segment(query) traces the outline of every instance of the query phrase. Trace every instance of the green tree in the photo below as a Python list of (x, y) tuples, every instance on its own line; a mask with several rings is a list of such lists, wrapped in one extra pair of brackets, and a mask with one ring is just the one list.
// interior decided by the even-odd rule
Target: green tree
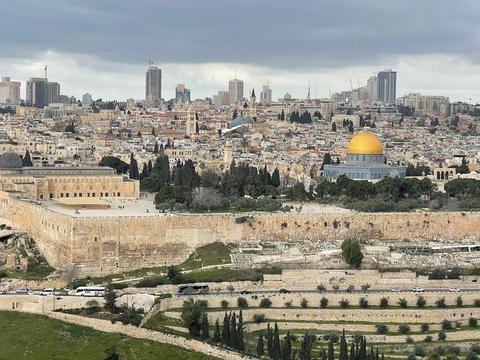
[(343, 258), (345, 262), (353, 268), (358, 269), (361, 265), (364, 257), (362, 252), (360, 243), (358, 240), (350, 239), (345, 239), (341, 245), (342, 253)]
[(187, 301), (184, 301), (181, 316), (183, 322), (185, 327), (189, 330), (189, 334), (194, 337), (198, 337), (202, 335), (202, 321), (205, 314), (206, 307), (206, 303), (201, 301), (195, 301), (191, 299)]
[(111, 289), (107, 289), (104, 296), (105, 303), (105, 307), (113, 314), (117, 312), (117, 308), (116, 304), (117, 296), (116, 292)]
[(25, 167), (32, 167), (33, 165), (30, 154), (28, 150), (26, 150), (25, 154), (22, 160), (22, 166)]
[(258, 338), (256, 349), (257, 356), (260, 358), (264, 355), (264, 342), (263, 333), (260, 333), (259, 337)]
[(291, 360), (292, 358), (292, 339), (289, 331), (287, 331), (287, 335), (286, 336), (283, 344), (282, 355), (282, 360)]
[(328, 304), (328, 299), (326, 297), (322, 297), (320, 300), (320, 308), (327, 308)]
[(272, 186), (276, 187), (277, 189), (280, 185), (280, 177), (278, 168), (275, 168), (272, 174), (272, 178), (271, 180)]
[(215, 328), (214, 333), (212, 339), (213, 342), (215, 343), (219, 343), (221, 340), (221, 334), (220, 330), (219, 321), (217, 318), (215, 325)]
[(426, 303), (426, 301), (424, 297), (420, 296), (419, 296), (416, 303), (418, 308), (421, 308), (425, 307)]
[(400, 298), (402, 299), (399, 299), (398, 303), (400, 307), (404, 309), (407, 308), (408, 304), (407, 300), (404, 298)]
[(129, 164), (121, 160), (117, 157), (110, 156), (106, 156), (104, 157), (103, 157), (99, 164), (99, 166), (111, 167), (111, 168), (115, 169), (116, 173), (119, 174), (126, 174), (129, 170)]
[(383, 308), (387, 308), (389, 303), (387, 298), (383, 297), (380, 300), (380, 307)]
[(206, 313), (204, 311), (201, 316), (200, 329), (200, 339), (205, 340), (209, 338), (209, 326), (208, 317)]
[(281, 359), (281, 350), (278, 325), (275, 321), (273, 336), (272, 358), (272, 359), (277, 360)]

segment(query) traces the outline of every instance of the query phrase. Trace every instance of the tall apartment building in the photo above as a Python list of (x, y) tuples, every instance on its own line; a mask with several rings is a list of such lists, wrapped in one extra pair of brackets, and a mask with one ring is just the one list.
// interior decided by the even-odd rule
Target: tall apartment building
[(151, 64), (149, 68), (146, 72), (146, 108), (156, 107), (160, 107), (161, 103), (161, 82), (162, 78), (161, 69)]
[(190, 89), (185, 88), (185, 84), (177, 84), (176, 88), (175, 89), (175, 95), (176, 103), (178, 103), (187, 104), (191, 102), (191, 93)]
[(369, 98), (369, 100), (378, 100), (378, 96), (377, 89), (378, 85), (377, 84), (377, 77), (376, 75), (372, 75), (367, 81), (367, 90)]
[(272, 101), (272, 90), (270, 89), (268, 85), (263, 85), (263, 87), (260, 96), (260, 102), (265, 105), (270, 105)]
[(449, 98), (444, 96), (438, 96), (424, 95), (417, 93), (410, 93), (400, 98), (399, 99), (399, 103), (405, 106), (415, 108), (415, 112), (421, 113), (438, 114), (443, 114), (445, 115), (449, 113), (450, 107)]
[(89, 107), (91, 106), (93, 102), (92, 95), (88, 93), (85, 93), (82, 97), (82, 105), (85, 107)]
[(397, 72), (390, 70), (385, 70), (377, 73), (377, 96), (378, 100), (391, 104), (396, 104), (396, 78)]
[(0, 84), (0, 104), (11, 105), (16, 105), (20, 103), (20, 91), (21, 83), (16, 81), (11, 81), (9, 77), (2, 77)]
[(230, 93), (227, 91), (219, 91), (218, 94), (213, 96), (213, 101), (215, 108), (215, 109), (219, 109), (223, 106), (229, 105), (230, 103)]
[(235, 105), (242, 105), (243, 99), (243, 92), (244, 84), (242, 80), (236, 79), (234, 79), (229, 81), (230, 104)]
[(57, 102), (60, 96), (60, 84), (56, 82), (49, 82), (47, 78), (30, 78), (26, 84), (26, 101), (27, 105), (42, 108), (49, 105), (51, 103)]

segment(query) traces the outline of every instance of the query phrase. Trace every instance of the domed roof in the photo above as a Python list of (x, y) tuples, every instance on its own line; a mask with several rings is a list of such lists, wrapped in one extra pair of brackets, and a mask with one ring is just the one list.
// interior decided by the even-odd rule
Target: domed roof
[(242, 125), (246, 125), (253, 124), (254, 122), (252, 118), (245, 116), (239, 116), (232, 120), (231, 124), (231, 128)]
[(0, 168), (21, 168), (22, 166), (22, 160), (20, 156), (14, 152), (4, 152), (0, 157)]
[(376, 134), (369, 132), (363, 131), (356, 134), (350, 141), (347, 147), (347, 154), (360, 154), (375, 155), (379, 155), (383, 154), (383, 147), (381, 141)]

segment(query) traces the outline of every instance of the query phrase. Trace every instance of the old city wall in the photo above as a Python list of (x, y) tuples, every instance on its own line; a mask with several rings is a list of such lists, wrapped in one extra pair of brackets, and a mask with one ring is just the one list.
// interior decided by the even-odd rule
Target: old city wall
[(321, 241), (331, 239), (341, 239), (351, 236), (405, 240), (414, 239), (451, 239), (455, 240), (476, 239), (480, 236), (480, 213), (368, 213), (344, 214), (252, 213), (253, 218), (239, 224), (234, 220), (240, 215), (232, 214), (176, 215), (97, 217), (75, 217), (63, 215), (36, 204), (15, 199), (4, 193), (0, 193), (0, 218), (21, 230), (28, 232), (36, 241), (40, 249), (52, 266), (61, 269), (71, 269), (74, 276), (99, 276), (141, 268), (159, 266), (178, 263), (186, 259), (197, 247), (216, 241), (228, 243), (239, 243), (265, 241), (304, 240)]
[(47, 260), (52, 267), (59, 269), (68, 269), (72, 262), (72, 232), (73, 218), (60, 214), (49, 211), (43, 207), (33, 202), (25, 202), (12, 197), (7, 193), (0, 191), (0, 222), (26, 232), (34, 239), (41, 253)]

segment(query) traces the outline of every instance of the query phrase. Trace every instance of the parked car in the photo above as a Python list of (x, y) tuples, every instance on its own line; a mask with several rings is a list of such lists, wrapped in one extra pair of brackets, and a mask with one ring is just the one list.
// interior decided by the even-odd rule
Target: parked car
[(460, 289), (456, 288), (450, 288), (449, 291), (455, 293), (457, 293), (461, 291)]
[(54, 295), (57, 296), (68, 296), (68, 292), (65, 290), (56, 290), (58, 291), (54, 291)]
[(40, 295), (45, 296), (50, 296), (54, 295), (54, 289), (52, 288), (46, 288), (41, 291)]
[(29, 295), (33, 294), (33, 292), (26, 288), (21, 288), (23, 289), (18, 289), (14, 292), (18, 295)]
[(401, 289), (397, 288), (391, 288), (390, 291), (393, 292), (401, 292)]
[(290, 293), (290, 291), (286, 289), (283, 288), (279, 290), (279, 293)]
[(240, 294), (252, 294), (252, 292), (248, 290), (244, 290), (240, 291)]
[(7, 291), (5, 290), (0, 290), (0, 295), (6, 295), (7, 293)]
[(412, 292), (424, 292), (425, 290), (424, 288), (418, 287), (414, 287), (413, 289), (412, 287)]

